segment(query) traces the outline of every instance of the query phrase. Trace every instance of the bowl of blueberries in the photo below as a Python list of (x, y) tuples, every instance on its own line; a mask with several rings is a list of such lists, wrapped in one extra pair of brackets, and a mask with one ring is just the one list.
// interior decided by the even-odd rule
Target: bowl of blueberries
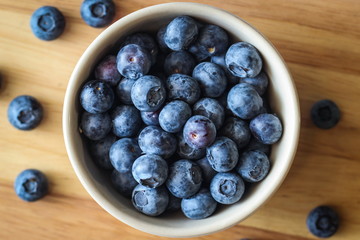
[(166, 3), (145, 8), (132, 13), (120, 19), (103, 31), (90, 45), (83, 54), (74, 69), (67, 87), (63, 111), (63, 129), (65, 144), (70, 161), (81, 183), (95, 201), (117, 219), (139, 230), (156, 235), (172, 237), (191, 237), (214, 233), (237, 224), (252, 214), (274, 194), (285, 178), (292, 164), (298, 142), (300, 126), (300, 111), (296, 88), (285, 62), (271, 43), (251, 25), (229, 12), (203, 4), (191, 3)]

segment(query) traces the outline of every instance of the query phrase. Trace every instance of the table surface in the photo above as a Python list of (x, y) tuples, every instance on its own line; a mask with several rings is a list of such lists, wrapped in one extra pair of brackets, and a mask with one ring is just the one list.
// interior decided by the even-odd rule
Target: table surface
[[(90, 28), (81, 20), (79, 12), (81, 0), (0, 0), (0, 72), (4, 81), (0, 94), (0, 239), (167, 239), (140, 232), (115, 219), (96, 204), (77, 179), (68, 159), (62, 136), (62, 106), (65, 92), (71, 72), (84, 50), (103, 29)], [(358, 0), (295, 0), (291, 1), (277, 0), (234, 0), (224, 1), (210, 0), (201, 2), (225, 9), (245, 19), (268, 37), (285, 59), (293, 75), (300, 97), (302, 126), (298, 151), (292, 167), (282, 186), (268, 202), (249, 218), (228, 230), (194, 239), (217, 239), (228, 240), (245, 238), (256, 239), (316, 239), (307, 230), (305, 220), (309, 211), (316, 206), (324, 204), (332, 206), (340, 215), (342, 225), (332, 239), (360, 240), (360, 137), (360, 97), (360, 4)], [(33, 95), (44, 105), (45, 115), (41, 126), (31, 131), (20, 131), (11, 126), (7, 119), (7, 106), (12, 99), (21, 94)], [(36, 39), (29, 28), (30, 16), (34, 10), (43, 5), (57, 6), (63, 13), (67, 22), (65, 31), (59, 39), (49, 42)], [(48, 175), (51, 186), (51, 193), (40, 201), (28, 203), (21, 200), (14, 194), (13, 183), (18, 173), (27, 168), (38, 168)], [(340, 107), (342, 116), (338, 125), (330, 130), (322, 130), (315, 127), (310, 120), (309, 111), (314, 102), (323, 98), (332, 99)], [(118, 0), (116, 4), (116, 20), (143, 7), (170, 1)]]

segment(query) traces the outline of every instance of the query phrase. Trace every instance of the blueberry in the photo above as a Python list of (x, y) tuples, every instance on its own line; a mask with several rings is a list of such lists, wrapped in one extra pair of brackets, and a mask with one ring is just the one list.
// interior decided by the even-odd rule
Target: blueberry
[(131, 172), (132, 166), (134, 161), (140, 156), (142, 152), (140, 148), (136, 139), (130, 138), (122, 138), (113, 143), (109, 151), (109, 156), (111, 163), (115, 169), (119, 172), (123, 173), (124, 172)]
[(238, 42), (230, 46), (226, 53), (225, 60), (228, 69), (233, 75), (244, 78), (247, 77), (254, 77), (259, 74), (262, 68), (262, 60), (260, 55), (258, 51), (254, 46), (249, 43), (245, 42)]
[(141, 156), (135, 160), (132, 166), (132, 173), (135, 180), (142, 185), (148, 187), (152, 188), (156, 188), (162, 185), (166, 181), (168, 174), (168, 166), (165, 160), (159, 156), (152, 154), (146, 154)]
[(187, 120), (191, 117), (192, 113), (191, 109), (188, 104), (183, 101), (178, 100), (174, 100), (165, 105), (161, 111), (159, 115), (159, 123), (162, 128), (163, 129), (168, 132), (175, 133), (180, 131)]
[(182, 133), (181, 131), (178, 135), (178, 139), (177, 154), (182, 158), (183, 158), (191, 160), (196, 160), (201, 158), (205, 156), (206, 152), (206, 149), (204, 148), (196, 148), (190, 147), (185, 141)]
[(149, 72), (152, 62), (150, 53), (144, 48), (138, 45), (134, 44), (128, 44), (121, 48), (117, 55), (117, 68), (121, 75), (127, 78), (133, 79), (137, 79), (145, 75)]
[(181, 203), (182, 199), (176, 197), (171, 194), (169, 194), (169, 201), (166, 211), (169, 212), (174, 212), (181, 209)]
[(202, 188), (199, 192), (192, 196), (191, 197), (182, 199), (181, 204), (181, 209), (185, 216), (191, 219), (203, 219), (208, 217), (214, 213), (216, 209), (217, 205), (217, 203), (213, 198), (211, 195), (209, 190), (205, 188)]
[(267, 144), (273, 144), (277, 142), (281, 138), (282, 134), (282, 126), (281, 122), (278, 117), (272, 114), (270, 114), (264, 113), (266, 114), (261, 114), (251, 120), (250, 125), (250, 129), (254, 137), (262, 143)]
[(86, 83), (83, 87), (80, 93), (80, 104), (87, 112), (92, 113), (102, 113), (108, 111), (112, 107), (114, 100), (114, 93), (111, 87), (106, 83), (101, 81), (93, 80)]
[(114, 169), (111, 175), (111, 181), (116, 190), (124, 196), (128, 198), (131, 198), (132, 192), (133, 190), (138, 184), (133, 177), (132, 173), (131, 171), (123, 172), (118, 172), (118, 171)]
[(225, 115), (224, 109), (216, 99), (210, 98), (202, 98), (194, 104), (193, 109), (193, 114), (196, 115), (201, 115), (209, 118), (214, 124), (216, 128), (217, 129), (218, 129), (222, 126), (224, 121)]
[(195, 163), (189, 160), (183, 159), (177, 161), (170, 165), (168, 177), (166, 181), (166, 185), (168, 189), (175, 197), (182, 198), (187, 198), (193, 195), (198, 192), (201, 186), (202, 182), (202, 177), (201, 168)]
[(113, 110), (111, 114), (112, 120), (113, 132), (116, 136), (121, 137), (131, 137), (136, 135), (139, 131), (142, 123), (140, 113), (134, 106), (126, 105), (119, 105)]
[(149, 188), (139, 184), (134, 189), (132, 195), (132, 202), (135, 208), (142, 213), (151, 216), (157, 216), (161, 214), (166, 210), (169, 200), (169, 195), (165, 187), (162, 186), (158, 188)]
[(251, 119), (260, 114), (263, 104), (262, 99), (254, 88), (250, 84), (244, 83), (240, 83), (232, 87), (230, 91), (229, 90), (227, 101), (229, 109), (237, 116), (241, 118), (246, 120)]
[(146, 125), (159, 126), (160, 126), (159, 121), (160, 108), (159, 110), (152, 112), (141, 112), (141, 117), (143, 121)]
[(324, 129), (329, 129), (333, 127), (339, 122), (340, 118), (340, 111), (338, 107), (334, 102), (330, 100), (325, 99), (319, 101), (314, 104), (311, 110), (311, 118), (314, 124), (318, 127)]
[(59, 37), (63, 32), (65, 28), (65, 19), (63, 15), (57, 8), (50, 6), (43, 6), (38, 9), (32, 14), (30, 22), (30, 26), (33, 33), (36, 37), (42, 40), (48, 41), (53, 40)]
[(205, 157), (201, 159), (196, 161), (196, 165), (197, 163), (200, 167), (202, 171), (203, 181), (206, 184), (210, 184), (210, 183), (212, 179), (217, 173), (212, 167), (209, 162), (207, 158)]
[(248, 151), (244, 152), (240, 155), (238, 165), (236, 166), (236, 170), (245, 181), (250, 182), (258, 182), (264, 179), (267, 175), (270, 169), (270, 162), (266, 154), (262, 152), (258, 151)]
[(327, 238), (335, 234), (339, 226), (339, 218), (337, 213), (331, 208), (327, 206), (318, 206), (311, 211), (308, 216), (306, 222), (309, 231), (317, 237), (323, 238)]
[(14, 188), (16, 193), (18, 197), (25, 201), (32, 202), (40, 199), (47, 195), (48, 191), (48, 181), (46, 175), (40, 171), (35, 169), (27, 169), (23, 171), (16, 177), (16, 179), (14, 184)]
[(196, 63), (194, 59), (191, 54), (183, 50), (172, 52), (166, 56), (164, 63), (164, 70), (165, 74), (169, 75), (174, 74), (181, 74), (190, 75), (195, 67)]
[(111, 133), (104, 138), (100, 140), (96, 141), (90, 141), (89, 146), (90, 153), (92, 157), (92, 159), (95, 163), (96, 164), (102, 168), (108, 170), (113, 169), (109, 156), (109, 152), (111, 147), (116, 140), (116, 136)]
[(251, 137), (250, 141), (246, 147), (245, 146), (244, 151), (254, 151), (252, 150), (260, 151), (264, 153), (269, 156), (271, 149), (271, 145), (265, 144), (262, 143), (258, 141), (255, 137)]
[(133, 104), (132, 100), (131, 99), (131, 91), (132, 87), (136, 80), (136, 79), (123, 78), (122, 81), (121, 79), (115, 89), (115, 92), (120, 101), (125, 104)]
[(200, 115), (193, 115), (185, 124), (183, 130), (183, 136), (185, 141), (190, 147), (197, 148), (205, 148), (213, 143), (216, 137), (216, 128), (212, 121), (208, 118)]
[(195, 20), (192, 18), (188, 16), (180, 16), (175, 18), (168, 24), (164, 36), (164, 41), (168, 47), (174, 51), (178, 51), (184, 49), (186, 49), (197, 36), (198, 32), (198, 28)]
[(201, 61), (207, 58), (215, 55), (219, 55), (223, 54), (227, 50), (228, 44), (228, 36), (225, 30), (218, 26), (214, 25), (206, 25), (201, 28), (199, 32), (198, 37), (194, 43), (188, 50), (195, 55), (198, 61)]
[(210, 191), (213, 198), (218, 202), (222, 204), (231, 204), (235, 203), (239, 201), (243, 195), (245, 190), (245, 186), (244, 182), (240, 176), (238, 174), (229, 172), (227, 173), (217, 173), (212, 180), (210, 186)]
[(22, 130), (29, 130), (33, 129), (39, 125), (43, 117), (43, 109), (41, 105), (38, 100), (31, 96), (26, 95), (22, 95), (13, 99), (10, 103), (8, 107), (7, 113), (9, 122), (16, 128)]
[(146, 126), (140, 133), (138, 139), (139, 145), (142, 151), (148, 154), (155, 154), (163, 157), (168, 158), (174, 154), (176, 150), (177, 142), (175, 137), (170, 133), (166, 132), (159, 127), (155, 126)]
[(132, 101), (136, 108), (142, 111), (155, 111), (160, 109), (166, 98), (166, 91), (164, 86), (162, 82), (159, 78), (150, 75), (146, 75), (138, 79), (134, 84), (131, 90), (131, 97)]
[(201, 91), (198, 82), (193, 78), (189, 76), (181, 74), (173, 74), (168, 77), (166, 81), (166, 87), (168, 94), (168, 98), (171, 100), (181, 100), (186, 102), (191, 105), (195, 103), (200, 97)]
[(239, 155), (238, 149), (237, 148), (236, 143), (229, 138), (225, 137), (220, 137), (215, 140), (215, 142), (206, 149), (206, 156), (210, 164), (215, 171), (220, 172), (227, 172), (233, 169), (236, 165), (238, 161)]
[(223, 136), (227, 137), (234, 141), (237, 145), (238, 149), (242, 149), (243, 148), (249, 143), (251, 138), (251, 134), (248, 123), (238, 118), (234, 117), (231, 117), (227, 118), (222, 129), (220, 130), (220, 134)]
[(84, 0), (81, 5), (80, 11), (82, 19), (86, 22), (85, 23), (92, 27), (100, 28), (110, 24), (112, 21), (115, 15), (115, 5), (112, 0)]
[(223, 55), (213, 56), (211, 58), (211, 62), (216, 64), (220, 66), (221, 66), (224, 71), (228, 81), (228, 85), (232, 86), (237, 84), (240, 82), (241, 78), (233, 75), (228, 69), (225, 62), (225, 54), (221, 54)]
[(104, 113), (92, 114), (87, 112), (83, 112), (81, 117), (81, 121), (80, 125), (81, 131), (85, 136), (91, 140), (99, 140), (103, 138), (110, 132), (112, 127), (110, 115), (108, 113)]
[(95, 77), (97, 80), (101, 80), (107, 83), (111, 86), (113, 87), (117, 85), (121, 78), (121, 76), (117, 69), (116, 58), (114, 55), (107, 55), (106, 57), (102, 59), (98, 65), (96, 67), (94, 71)]
[(206, 97), (219, 97), (225, 90), (227, 85), (227, 81), (226, 76), (224, 71), (219, 65), (209, 62), (202, 62), (195, 67), (192, 74), (193, 78), (194, 78), (198, 81), (203, 94)]
[(242, 78), (240, 82), (248, 83), (249, 84), (253, 86), (260, 96), (261, 96), (266, 92), (269, 80), (267, 74), (263, 71), (262, 70), (259, 74), (254, 77), (250, 77)]
[(138, 32), (130, 35), (125, 38), (123, 45), (134, 44), (136, 44), (147, 50), (150, 53), (151, 57), (152, 64), (155, 64), (157, 58), (158, 52), (158, 48), (157, 44), (154, 39), (150, 34), (142, 32)]
[(164, 37), (166, 32), (167, 26), (162, 26), (164, 27), (161, 27), (158, 31), (156, 35), (157, 42), (161, 51), (166, 53), (170, 51), (171, 51), (166, 44), (165, 41)]

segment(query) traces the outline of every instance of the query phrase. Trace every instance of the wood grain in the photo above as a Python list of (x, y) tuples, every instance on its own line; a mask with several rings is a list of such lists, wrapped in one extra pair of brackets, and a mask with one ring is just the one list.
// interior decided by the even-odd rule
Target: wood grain
[[(165, 239), (140, 232), (116, 220), (97, 205), (83, 188), (76, 177), (68, 159), (63, 142), (61, 122), (62, 104), (68, 80), (73, 68), (84, 50), (103, 29), (95, 29), (88, 26), (81, 20), (79, 12), (81, 1), (67, 0), (0, 0), (0, 72), (4, 81), (0, 94), (0, 239)], [(225, 9), (241, 17), (253, 25), (272, 41), (287, 62), (294, 77), (299, 94), (302, 112), (302, 128), (299, 148), (293, 167), (281, 188), (262, 208), (242, 223), (222, 232), (192, 239), (217, 239), (232, 240), (244, 238), (257, 239), (287, 239), (291, 240), (316, 239), (308, 231), (305, 224), (307, 213), (314, 207), (321, 204), (333, 206), (341, 215), (341, 226), (338, 232), (332, 239), (360, 240), (360, 151), (360, 100), (360, 5), (358, 0), (252, 0), (196, 1)], [(9, 102), (19, 94), (29, 94), (39, 99), (45, 108), (45, 117), (39, 128), (28, 132), (18, 131), (9, 124), (6, 113)], [(34, 10), (43, 5), (57, 6), (67, 18), (66, 32), (58, 39), (51, 42), (41, 41), (34, 37), (29, 27), (30, 16)], [(51, 184), (51, 194), (42, 200), (34, 203), (26, 203), (17, 198), (13, 190), (13, 182), (17, 174), (25, 168), (36, 168), (45, 172), (49, 177)], [(314, 102), (324, 98), (332, 99), (340, 106), (342, 117), (338, 125), (330, 130), (319, 130), (310, 122), (309, 111)], [(170, 1), (116, 0), (117, 19), (143, 7)]]

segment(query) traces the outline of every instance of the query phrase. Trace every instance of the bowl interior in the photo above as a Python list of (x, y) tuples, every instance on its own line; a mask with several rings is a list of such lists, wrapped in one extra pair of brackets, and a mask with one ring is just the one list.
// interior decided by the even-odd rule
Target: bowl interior
[[(149, 7), (133, 13), (121, 19), (112, 25), (96, 38), (81, 57), (74, 70), (68, 85), (64, 103), (63, 120), (64, 137), (67, 150), (70, 160), (77, 175), (83, 185), (89, 193), (102, 207), (116, 218), (133, 227), (146, 232), (158, 235), (174, 237), (189, 237), (212, 233), (234, 225), (251, 214), (275, 192), (285, 177), (291, 165), (296, 150), (299, 133), (300, 120), (297, 94), (292, 79), (284, 62), (272, 45), (257, 31), (243, 20), (227, 12), (206, 5), (191, 3), (170, 3)], [(169, 215), (158, 217), (148, 217), (136, 211), (129, 200), (117, 193), (110, 182), (109, 173), (100, 170), (92, 161), (78, 131), (78, 116), (80, 109), (78, 98), (79, 88), (88, 78), (97, 62), (111, 49), (117, 46), (123, 37), (136, 31), (155, 31), (175, 17), (180, 15), (189, 15), (201, 21), (217, 25), (223, 28), (230, 34), (234, 41), (245, 41), (254, 45), (260, 52), (264, 61), (264, 68), (270, 78), (269, 93), (269, 98), (272, 109), (280, 118), (283, 124), (284, 132), (281, 141), (273, 146), (270, 158), (272, 166), (268, 176), (261, 182), (253, 185), (246, 192), (244, 198), (234, 205), (220, 207), (213, 216), (202, 220), (189, 220), (181, 214)]]

